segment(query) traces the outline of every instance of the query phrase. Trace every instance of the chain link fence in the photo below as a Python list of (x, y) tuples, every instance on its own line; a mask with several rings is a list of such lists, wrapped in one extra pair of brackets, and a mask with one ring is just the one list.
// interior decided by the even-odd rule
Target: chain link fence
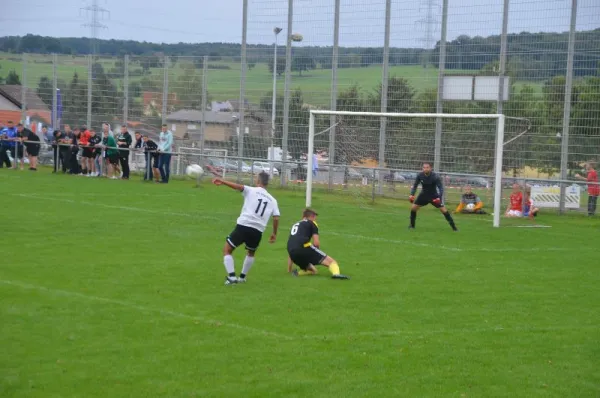
[[(504, 170), (506, 178), (520, 181), (540, 179), (550, 185), (559, 180), (569, 180), (582, 171), (583, 163), (600, 161), (600, 3), (592, 0), (568, 1), (514, 0), (509, 3), (457, 2), (450, 0), (419, 2), (380, 0), (343, 2), (336, 0), (326, 4), (299, 1), (248, 0), (239, 53), (190, 57), (177, 55), (72, 56), (45, 54), (0, 54), (0, 62), (19, 74), (21, 87), (9, 89), (21, 104), (21, 118), (33, 125), (100, 127), (101, 122), (109, 122), (114, 130), (122, 124), (156, 139), (163, 122), (175, 134), (175, 151), (183, 147), (226, 154), (233, 163), (226, 166), (241, 177), (255, 162), (266, 163), (280, 185), (300, 187), (306, 171), (309, 109), (385, 112), (504, 113), (507, 118)], [(489, 158), (495, 145), (494, 126), (473, 126), (430, 120), (425, 125), (408, 121), (400, 125), (384, 118), (363, 124), (330, 116), (320, 122), (315, 144), (319, 165), (317, 189), (349, 191), (349, 179), (358, 181), (360, 196), (404, 196), (393, 173), (402, 173), (406, 181), (428, 160), (456, 186), (489, 180), (493, 172)], [(507, 85), (507, 100), (447, 99), (446, 77), (493, 77)], [(560, 185), (562, 208), (568, 185)], [(245, 164), (236, 158), (249, 158)]]

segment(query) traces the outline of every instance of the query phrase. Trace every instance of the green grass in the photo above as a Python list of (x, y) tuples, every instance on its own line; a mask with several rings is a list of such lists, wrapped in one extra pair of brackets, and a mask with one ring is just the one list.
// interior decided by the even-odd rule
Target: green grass
[[(330, 102), (331, 82), (331, 70), (323, 69), (316, 69), (306, 72), (301, 76), (297, 73), (292, 74), (292, 88), (302, 88), (305, 103), (315, 106), (328, 106)], [(239, 99), (240, 81), (240, 63), (224, 60), (209, 63), (229, 66), (231, 69), (213, 69), (208, 71), (208, 91), (213, 100)], [(381, 66), (375, 65), (367, 68), (342, 68), (338, 70), (338, 89), (342, 91), (353, 85), (357, 85), (366, 93), (372, 93), (381, 82)], [(437, 87), (437, 79), (438, 73), (436, 68), (425, 69), (418, 65), (390, 66), (390, 76), (402, 77), (408, 80), (417, 93)], [(260, 104), (260, 99), (272, 91), (272, 75), (265, 63), (258, 63), (254, 68), (248, 71), (246, 89), (247, 97), (251, 103)], [(71, 80), (74, 72), (78, 73), (80, 79), (85, 82), (87, 78), (87, 60), (83, 57), (60, 56), (58, 60), (57, 77), (68, 84)], [(27, 85), (36, 88), (40, 77), (46, 76), (51, 79), (53, 73), (51, 56), (31, 54), (28, 58), (27, 71)], [(12, 69), (22, 76), (23, 65), (20, 59), (21, 55), (0, 53), (0, 76), (6, 76)], [(179, 83), (177, 81), (183, 70), (182, 66), (193, 64), (189, 59), (182, 58), (173, 66), (173, 70), (169, 75), (171, 90), (177, 91)], [(519, 81), (515, 83), (519, 89), (525, 84), (533, 86), (537, 94), (541, 94), (541, 82), (534, 82)], [(107, 73), (115, 66), (114, 59), (104, 57), (99, 60)], [(162, 82), (163, 68), (152, 68), (149, 72), (157, 77), (157, 81)], [(284, 75), (278, 77), (278, 90), (283, 96), (284, 82)], [(130, 76), (130, 83), (139, 82), (144, 76)], [(132, 70), (141, 68), (132, 57), (131, 64)], [(122, 89), (123, 79), (112, 79), (115, 84)], [(462, 71), (467, 74), (474, 71)], [(451, 72), (460, 73), (459, 69)]]
[[(323, 249), (339, 261), (342, 271), (353, 278), (349, 281), (332, 281), (324, 270), (316, 277), (293, 278), (286, 273), (286, 232), (302, 210), (304, 192), (273, 190), (282, 210), (282, 229), (277, 244), (263, 243), (246, 285), (223, 287), (222, 245), (240, 210), (242, 197), (229, 189), (180, 181), (163, 185), (93, 179), (1, 169), (0, 192), (4, 204), (0, 272), (0, 333), (2, 340), (0, 363), (0, 397), (363, 397), (367, 396), (444, 397), (597, 397), (600, 393), (599, 361), (600, 299), (597, 244), (593, 243), (599, 222), (581, 217), (542, 216), (539, 221), (553, 228), (494, 228), (480, 218), (456, 217), (461, 231), (455, 234), (432, 208), (420, 212), (417, 231), (408, 232), (406, 201), (381, 200), (374, 207), (360, 208), (353, 197), (316, 193), (314, 202), (319, 211)], [(238, 270), (244, 253), (235, 253)]]

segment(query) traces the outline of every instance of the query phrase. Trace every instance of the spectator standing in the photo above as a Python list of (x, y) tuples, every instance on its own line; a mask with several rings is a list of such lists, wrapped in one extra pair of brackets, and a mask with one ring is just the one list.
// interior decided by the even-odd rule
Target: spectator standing
[(62, 157), (62, 149), (59, 145), (63, 141), (65, 136), (64, 133), (59, 130), (55, 130), (53, 133), (53, 139), (52, 143), (53, 153), (54, 173), (58, 171), (59, 163), (61, 163), (63, 173), (67, 172), (66, 171), (66, 165), (65, 161)]
[(43, 125), (41, 131), (41, 133), (43, 137), (46, 142), (50, 142), (52, 141), (54, 137), (53, 134), (48, 131), (48, 127), (45, 125)]
[(8, 131), (9, 127), (7, 126), (13, 123), (9, 121), (6, 127), (3, 127), (0, 131), (0, 168), (4, 168), (5, 163), (7, 168), (11, 168), (12, 166), (10, 159), (7, 153), (10, 149), (8, 138)]
[(87, 176), (91, 176), (91, 171), (93, 167), (93, 149), (89, 145), (90, 136), (90, 132), (85, 125), (80, 128), (79, 139), (78, 145), (82, 148), (81, 165), (81, 174)]
[(20, 162), (20, 170), (24, 170), (24, 151), (23, 136), (17, 125), (17, 127), (15, 127), (16, 135), (13, 139), (15, 145), (11, 150), (11, 155), (15, 162), (15, 169), (17, 162)]
[(69, 154), (68, 152), (69, 160), (69, 174), (76, 175), (80, 173), (80, 169), (77, 157), (79, 150), (78, 142), (80, 135), (80, 131), (77, 129), (68, 134), (67, 139), (69, 146)]
[(7, 126), (3, 128), (1, 133), (2, 139), (2, 144), (0, 148), (0, 167), (3, 167), (6, 163), (7, 168), (11, 168), (12, 164), (8, 155), (6, 151), (10, 151), (12, 157), (16, 160), (15, 155), (15, 146), (18, 133), (17, 130), (12, 121), (8, 121)]
[(129, 149), (132, 143), (132, 138), (130, 134), (127, 130), (127, 125), (121, 125), (121, 131), (117, 138), (117, 145), (120, 149), (118, 152), (120, 165), (123, 173), (121, 178), (125, 180), (129, 179), (130, 172), (129, 159)]
[(170, 168), (171, 152), (173, 141), (173, 137), (172, 132), (167, 129), (167, 125), (163, 123), (159, 138), (158, 149), (160, 153), (158, 161), (158, 167), (161, 177), (161, 183), (168, 183), (170, 175)]
[(152, 176), (154, 176), (154, 179), (157, 183), (160, 182), (160, 173), (158, 167), (159, 154), (157, 153), (158, 145), (145, 134), (143, 137), (147, 162), (149, 162), (146, 166), (146, 173), (149, 173), (150, 166), (152, 171), (152, 175), (148, 174), (148, 180), (152, 182)]
[(71, 157), (71, 150), (70, 146), (74, 135), (70, 125), (66, 124), (64, 127), (65, 132), (61, 135), (61, 139), (58, 141), (59, 151), (59, 156), (61, 159), (63, 165), (62, 169), (64, 173), (71, 170), (71, 163), (70, 165)]
[(151, 177), (149, 177), (150, 173), (150, 168), (151, 166), (149, 162), (149, 154), (146, 150), (146, 146), (145, 143), (144, 138), (140, 132), (135, 132), (135, 142), (134, 149), (141, 151), (144, 151), (145, 164), (144, 169), (144, 181), (151, 179)]
[(116, 141), (114, 137), (110, 135), (107, 135), (105, 143), (105, 153), (107, 166), (107, 170), (106, 177), (113, 179), (117, 179), (117, 167), (119, 159), (118, 158), (118, 151), (116, 148)]
[(102, 138), (98, 135), (94, 129), (90, 129), (90, 133), (89, 144), (91, 151), (92, 158), (90, 158), (91, 168), (92, 171), (91, 174), (92, 177), (96, 177), (100, 175), (101, 168), (100, 165), (102, 150), (100, 146), (102, 142)]
[(600, 186), (597, 185), (598, 181), (598, 175), (591, 162), (587, 162), (586, 165), (587, 176), (585, 177), (581, 176), (580, 174), (576, 174), (575, 177), (580, 180), (584, 180), (588, 182), (588, 216), (594, 216), (596, 211), (597, 207), (598, 196), (600, 196)]
[(24, 127), (20, 122), (17, 126), (18, 131), (22, 138), (24, 146), (27, 151), (29, 162), (29, 170), (33, 171), (37, 171), (37, 160), (39, 155), (40, 149), (40, 139), (37, 134), (30, 130)]
[[(105, 147), (106, 145), (106, 141), (108, 136), (113, 137), (114, 139), (114, 134), (110, 128), (110, 124), (106, 122), (105, 122), (103, 123), (102, 124), (102, 142)], [(102, 163), (103, 168), (102, 169), (107, 171), (108, 169), (108, 159), (105, 152), (107, 148), (104, 148), (102, 159), (103, 165)], [(105, 176), (107, 176), (106, 173), (105, 171)]]

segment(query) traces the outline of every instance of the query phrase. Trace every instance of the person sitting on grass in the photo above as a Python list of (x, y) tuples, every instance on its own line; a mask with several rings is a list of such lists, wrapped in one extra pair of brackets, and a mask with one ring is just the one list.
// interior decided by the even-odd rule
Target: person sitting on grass
[(482, 209), (484, 204), (481, 200), (472, 190), (470, 185), (465, 186), (465, 191), (461, 198), (461, 203), (456, 207), (455, 213), (470, 214), (486, 214), (484, 210)]
[(521, 188), (519, 184), (515, 183), (512, 190), (510, 197), (509, 205), (505, 213), (505, 217), (522, 217), (523, 203), (523, 193), (521, 192)]
[(533, 220), (535, 216), (536, 218), (539, 211), (539, 209), (538, 208), (534, 206), (533, 200), (531, 198), (531, 193), (529, 189), (526, 191), (525, 198), (525, 202), (523, 208), (523, 215), (524, 217), (528, 217), (532, 220)]

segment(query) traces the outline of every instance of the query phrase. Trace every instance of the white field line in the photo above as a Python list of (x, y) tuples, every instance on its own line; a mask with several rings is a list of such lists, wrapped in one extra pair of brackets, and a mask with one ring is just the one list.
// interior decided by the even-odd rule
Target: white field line
[(56, 296), (74, 297), (91, 301), (102, 302), (121, 306), (125, 308), (147, 313), (153, 313), (168, 317), (185, 319), (217, 327), (221, 326), (243, 331), (253, 335), (271, 337), (289, 341), (296, 341), (304, 339), (315, 340), (347, 338), (366, 336), (378, 337), (385, 336), (410, 336), (417, 337), (442, 334), (488, 333), (507, 332), (515, 332), (519, 333), (528, 332), (586, 331), (595, 331), (600, 330), (600, 325), (568, 326), (550, 326), (542, 327), (526, 326), (510, 327), (494, 326), (478, 328), (446, 329), (435, 329), (423, 331), (399, 330), (391, 330), (369, 331), (339, 334), (310, 335), (301, 333), (297, 333), (292, 336), (280, 333), (255, 328), (233, 323), (219, 321), (199, 316), (194, 316), (173, 311), (142, 306), (125, 301), (84, 294), (65, 290), (50, 288), (43, 286), (8, 280), (0, 280), (1, 284), (29, 290), (34, 290)]
[[(248, 332), (250, 334), (268, 336), (286, 340), (295, 340), (297, 339), (286, 335), (233, 323), (208, 318), (198, 315), (190, 315), (168, 310), (161, 309), (143, 306), (130, 302), (91, 295), (74, 292), (65, 290), (50, 288), (38, 285), (30, 284), (17, 281), (4, 280), (0, 280), (0, 283), (29, 290), (34, 290), (44, 292), (53, 296), (64, 296), (85, 299), (91, 301), (101, 302), (113, 304), (132, 309), (142, 312), (159, 314), (167, 317), (180, 318), (203, 323), (208, 325), (217, 327), (221, 326)], [(224, 289), (231, 288), (224, 286)]]
[(46, 195), (26, 194), (12, 194), (15, 196), (37, 199), (43, 198), (45, 200), (88, 205), (96, 207), (102, 207), (111, 209), (135, 211), (139, 212), (185, 217), (193, 217), (214, 220), (222, 220), (222, 218), (210, 216), (202, 214), (194, 214), (190, 213), (174, 212), (163, 210), (157, 210), (126, 206), (110, 205), (97, 202), (85, 201), (62, 198), (57, 198)]
[(495, 326), (476, 328), (450, 329), (434, 329), (423, 331), (382, 330), (378, 331), (372, 331), (349, 333), (347, 337), (360, 336), (402, 336), (421, 335), (423, 336), (441, 334), (458, 334), (471, 333), (475, 334), (479, 333), (498, 332), (516, 332), (520, 333), (525, 332), (546, 332), (569, 331), (583, 331), (600, 330), (600, 325), (585, 325), (583, 326), (548, 326), (544, 327), (528, 326), (509, 327), (505, 328), (501, 326)]
[[(390, 239), (371, 236), (344, 233), (328, 230), (327, 233), (332, 235), (366, 241), (371, 241), (382, 242), (400, 245), (434, 248), (444, 250), (451, 252), (496, 252), (500, 253), (515, 252), (536, 252), (559, 251), (571, 251), (567, 248), (553, 247), (536, 248), (534, 247), (522, 248), (488, 248), (479, 246), (471, 248), (448, 247), (432, 243), (421, 242), (409, 240)], [(124, 210), (181, 217), (207, 219), (217, 221), (224, 221), (223, 217), (219, 217), (197, 213), (172, 212), (168, 211), (148, 209), (136, 207), (111, 205), (95, 202), (74, 200), (70, 199), (56, 198), (49, 195), (25, 194), (12, 194), (16, 196), (33, 199), (38, 199), (42, 198), (45, 200), (88, 205), (108, 208), (113, 209)]]

